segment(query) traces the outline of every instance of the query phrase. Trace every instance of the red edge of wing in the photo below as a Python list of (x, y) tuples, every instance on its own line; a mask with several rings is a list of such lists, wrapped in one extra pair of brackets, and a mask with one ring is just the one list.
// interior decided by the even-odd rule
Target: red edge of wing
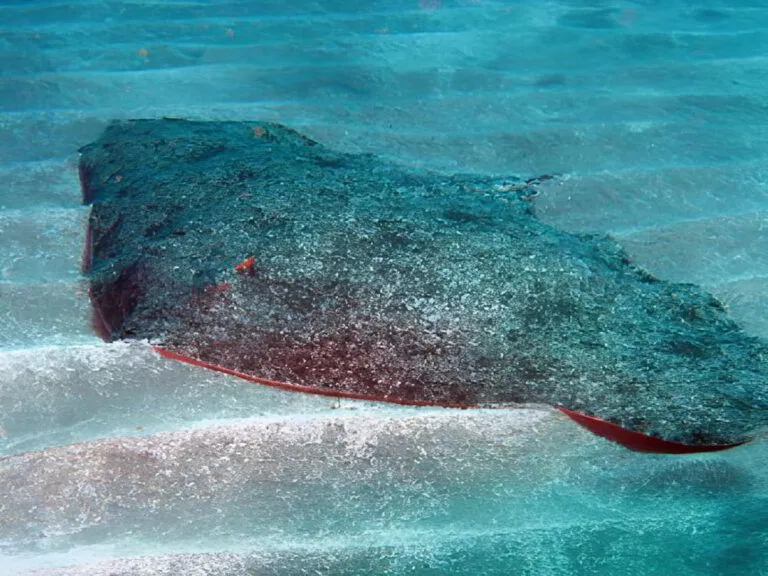
[(171, 351), (160, 346), (153, 346), (154, 351), (164, 357), (200, 367), (238, 377), (244, 380), (288, 391), (300, 392), (336, 398), (341, 398), (377, 402), (382, 402), (410, 406), (418, 406), (463, 409), (476, 408), (480, 406), (473, 404), (451, 403), (443, 403), (395, 398), (384, 396), (377, 396), (340, 390), (322, 389), (309, 386), (276, 381), (258, 377), (252, 375)]
[(701, 445), (690, 445), (666, 440), (629, 430), (600, 418), (588, 415), (561, 407), (557, 407), (558, 410), (579, 424), (597, 435), (622, 445), (631, 450), (641, 452), (672, 454), (688, 454), (720, 451), (736, 447), (746, 443), (742, 442), (731, 444)]
[[(688, 454), (721, 451), (742, 445), (746, 442), (724, 445), (691, 445), (664, 440), (626, 429), (602, 419), (560, 407), (555, 408), (579, 424), (597, 435), (619, 444), (633, 451), (670, 454)], [(384, 402), (402, 405), (463, 409), (476, 408), (481, 406), (474, 404), (446, 403), (412, 400), (406, 400), (384, 396), (377, 396), (337, 390), (320, 389), (309, 386), (287, 383), (261, 378), (171, 351), (160, 346), (153, 346), (154, 350), (163, 357), (238, 377), (244, 380), (288, 391), (300, 392), (337, 398), (342, 398), (376, 402)]]
[[(106, 342), (112, 342), (111, 328), (107, 323), (100, 310), (96, 305), (92, 297), (91, 289), (89, 287), (89, 297), (91, 301), (90, 314), (90, 323), (92, 328), (96, 335)], [(91, 221), (89, 216), (87, 225), (83, 250), (81, 261), (81, 272), (84, 276), (88, 276), (92, 272), (93, 256), (93, 234)]]
[(89, 217), (86, 227), (86, 232), (81, 261), (81, 271), (83, 275), (88, 275), (92, 271), (93, 253), (93, 236), (92, 225)]

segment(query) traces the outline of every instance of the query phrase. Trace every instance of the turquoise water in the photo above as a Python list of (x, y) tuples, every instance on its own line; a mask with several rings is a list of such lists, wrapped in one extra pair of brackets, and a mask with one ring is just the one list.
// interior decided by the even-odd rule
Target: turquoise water
[(726, 453), (677, 457), (633, 454), (592, 436), (553, 412), (541, 409), (473, 413), (386, 407), (282, 394), (162, 361), (140, 344), (107, 346), (90, 333), (86, 292), (79, 270), (86, 213), (80, 204), (75, 150), (96, 138), (110, 118), (167, 117), (277, 120), (341, 150), (373, 152), (404, 163), (447, 171), (531, 175), (559, 173), (535, 200), (538, 216), (569, 231), (612, 233), (640, 263), (665, 279), (703, 284), (727, 304), (735, 318), (752, 334), (768, 338), (768, 235), (768, 155), (765, 48), (768, 43), (768, 5), (755, 2), (490, 2), (483, 0), (366, 2), (115, 2), (3, 2), (0, 6), (0, 454), (21, 456), (0, 462), (0, 574), (24, 574), (41, 568), (57, 574), (404, 574), (768, 574), (768, 449), (764, 438)]

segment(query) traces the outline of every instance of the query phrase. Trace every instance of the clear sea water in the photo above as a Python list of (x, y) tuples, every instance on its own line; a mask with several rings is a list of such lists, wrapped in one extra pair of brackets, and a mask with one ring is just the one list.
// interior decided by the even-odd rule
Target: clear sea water
[(86, 209), (80, 205), (76, 149), (94, 140), (111, 119), (142, 117), (269, 120), (284, 123), (340, 150), (372, 152), (403, 163), (441, 170), (527, 176), (560, 173), (535, 199), (538, 216), (569, 231), (611, 233), (644, 266), (664, 279), (702, 284), (726, 303), (733, 315), (751, 335), (768, 336), (768, 3), (759, 1), (471, 0), (308, 1), (139, 0), (84, 1), (4, 0), (0, 2), (0, 456), (15, 456), (0, 463), (0, 574), (133, 574), (588, 575), (597, 574), (768, 575), (768, 446), (765, 433), (748, 446), (710, 455), (666, 456), (633, 453), (591, 435), (551, 410), (458, 412), (381, 406), (280, 393), (159, 359), (143, 343), (104, 345), (90, 331), (86, 285), (79, 272)]

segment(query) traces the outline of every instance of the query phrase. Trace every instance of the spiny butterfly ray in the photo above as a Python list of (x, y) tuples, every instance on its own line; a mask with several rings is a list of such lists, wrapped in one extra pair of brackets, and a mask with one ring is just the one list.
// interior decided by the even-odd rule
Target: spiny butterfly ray
[(94, 314), (94, 326), (105, 339), (148, 339), (166, 356), (269, 385), (332, 396), (461, 408), (548, 403), (598, 434), (637, 450), (680, 453), (720, 449), (744, 443), (766, 424), (768, 346), (741, 331), (716, 299), (695, 285), (664, 282), (634, 265), (619, 245), (607, 237), (567, 234), (536, 219), (532, 203), (539, 185), (552, 176), (524, 179), (442, 174), (402, 167), (368, 154), (339, 153), (280, 125), (262, 122), (195, 122), (166, 119), (114, 122), (99, 140), (81, 150), (80, 172), (85, 203), (91, 205), (85, 262)]

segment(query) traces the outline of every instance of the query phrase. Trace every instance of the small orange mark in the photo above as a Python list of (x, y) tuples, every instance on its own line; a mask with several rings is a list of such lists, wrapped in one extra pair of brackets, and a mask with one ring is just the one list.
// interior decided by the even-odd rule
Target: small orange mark
[(266, 134), (266, 130), (261, 126), (255, 126), (251, 128), (252, 134), (253, 132), (254, 137), (260, 138), (264, 136)]
[(140, 57), (144, 58), (148, 57), (149, 53), (149, 50), (145, 48), (142, 48), (137, 51), (137, 55)]
[(255, 258), (251, 256), (239, 264), (235, 267), (235, 271), (239, 273), (245, 273), (252, 274), (254, 266)]
[(235, 36), (235, 30), (231, 28), (227, 28), (229, 29), (226, 29), (225, 33), (228, 38), (234, 38)]

